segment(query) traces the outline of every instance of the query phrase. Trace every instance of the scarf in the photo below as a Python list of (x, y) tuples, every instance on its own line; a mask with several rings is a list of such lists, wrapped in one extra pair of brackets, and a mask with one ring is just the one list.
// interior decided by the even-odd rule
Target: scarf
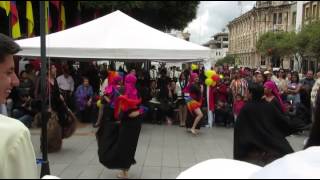
[(265, 88), (271, 90), (273, 95), (278, 99), (282, 108), (282, 111), (285, 112), (286, 110), (285, 106), (283, 102), (278, 89), (276, 85), (273, 81), (267, 81), (264, 85)]

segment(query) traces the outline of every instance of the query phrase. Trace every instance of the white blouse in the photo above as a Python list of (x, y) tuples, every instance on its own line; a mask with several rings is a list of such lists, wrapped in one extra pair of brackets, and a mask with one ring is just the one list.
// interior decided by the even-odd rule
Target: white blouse
[(17, 120), (1, 115), (0, 116), (0, 175), (0, 179), (39, 179), (40, 175), (38, 175), (34, 150), (31, 139), (31, 136), (29, 131), (22, 123)]

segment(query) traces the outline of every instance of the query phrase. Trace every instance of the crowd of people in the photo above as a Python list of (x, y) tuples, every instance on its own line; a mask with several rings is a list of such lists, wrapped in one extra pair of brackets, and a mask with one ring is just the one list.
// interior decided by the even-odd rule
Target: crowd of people
[[(197, 134), (196, 130), (203, 126), (212, 127), (212, 126), (222, 124), (227, 127), (232, 126), (236, 120), (242, 108), (248, 100), (246, 96), (247, 94), (249, 85), (253, 83), (258, 83), (264, 86), (265, 90), (263, 99), (269, 103), (273, 104), (283, 112), (292, 118), (300, 121), (307, 126), (312, 122), (312, 110), (310, 101), (312, 88), (317, 78), (311, 70), (304, 75), (282, 69), (275, 71), (271, 69), (252, 69), (248, 68), (232, 69), (226, 66), (211, 68), (224, 77), (218, 81), (216, 87), (207, 87), (205, 83), (205, 68), (193, 70), (189, 68), (182, 70), (176, 67), (167, 68), (163, 67), (157, 69), (153, 66), (149, 71), (140, 68), (129, 70), (134, 72), (137, 78), (136, 87), (142, 99), (142, 104), (150, 109), (143, 121), (145, 122), (170, 124), (177, 123), (182, 127), (188, 127), (193, 134)], [(93, 63), (88, 63), (77, 69), (69, 63), (50, 65), (47, 80), (48, 89), (47, 90), (48, 103), (52, 109), (57, 112), (62, 125), (66, 118), (66, 106), (72, 110), (82, 122), (89, 122), (97, 126), (99, 111), (96, 104), (100, 96), (104, 95), (104, 90), (108, 85), (108, 71), (116, 71), (115, 67), (99, 66)], [(21, 82), (19, 86), (13, 90), (7, 103), (8, 115), (18, 119), (30, 128), (33, 124), (35, 115), (40, 111), (41, 98), (40, 95), (40, 82), (39, 69), (31, 63), (26, 65), (25, 70), (20, 72), (19, 78)], [(190, 126), (190, 115), (195, 116), (197, 128)], [(122, 75), (129, 74), (121, 66), (118, 71)], [(199, 104), (197, 110), (188, 108), (190, 104)], [(186, 97), (191, 97), (187, 103)], [(191, 100), (197, 100), (192, 103)]]

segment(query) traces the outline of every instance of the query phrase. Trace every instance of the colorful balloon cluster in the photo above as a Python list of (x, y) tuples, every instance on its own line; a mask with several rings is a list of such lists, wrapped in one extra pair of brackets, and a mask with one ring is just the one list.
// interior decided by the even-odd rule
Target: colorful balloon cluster
[(208, 86), (215, 87), (220, 80), (224, 78), (223, 75), (220, 75), (216, 73), (217, 72), (212, 70), (208, 70), (206, 71), (205, 72), (205, 76), (208, 78), (205, 80), (205, 84)]
[(192, 71), (198, 70), (199, 69), (198, 65), (194, 64), (192, 64), (191, 67)]

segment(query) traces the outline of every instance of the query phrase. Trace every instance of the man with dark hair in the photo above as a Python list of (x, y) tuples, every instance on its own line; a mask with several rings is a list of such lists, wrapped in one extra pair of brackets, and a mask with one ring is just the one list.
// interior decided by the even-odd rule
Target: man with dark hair
[(19, 86), (19, 81), (15, 73), (15, 67), (14, 62), (13, 55), (20, 51), (19, 45), (15, 43), (12, 39), (0, 33), (0, 104), (2, 104), (2, 107), (0, 111), (0, 159), (0, 179), (12, 179), (31, 178), (33, 179), (38, 178), (37, 171), (35, 155), (31, 139), (29, 130), (20, 122), (16, 120), (7, 117), (3, 115), (5, 107), (3, 107), (7, 99), (13, 88)]
[(70, 71), (68, 66), (66, 65), (64, 65), (62, 69), (63, 73), (63, 74), (58, 77), (57, 80), (58, 85), (60, 90), (60, 93), (63, 97), (65, 102), (68, 106), (69, 108), (73, 109), (73, 105), (72, 96), (75, 88), (75, 84), (74, 80), (70, 74)]

